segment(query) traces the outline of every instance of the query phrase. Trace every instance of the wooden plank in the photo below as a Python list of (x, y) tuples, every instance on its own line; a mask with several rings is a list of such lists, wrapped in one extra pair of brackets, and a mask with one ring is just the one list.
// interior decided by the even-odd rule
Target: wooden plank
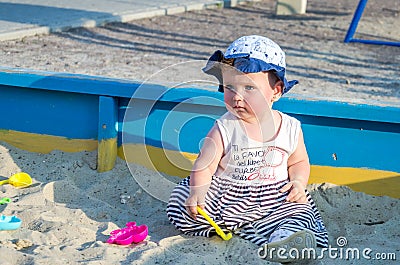
[(10, 130), (29, 133), (34, 133), (40, 135), (49, 135), (74, 139), (88, 139), (93, 140), (97, 139), (98, 101), (98, 96), (94, 95), (70, 93), (63, 91), (55, 91), (33, 89), (24, 87), (16, 87), (5, 85), (0, 85), (0, 110), (2, 114), (0, 117), (0, 130)]
[[(131, 80), (115, 79), (103, 77), (76, 74), (64, 73), (49, 72), (26, 69), (0, 67), (0, 85), (5, 85), (15, 87), (21, 87), (41, 90), (58, 91), (70, 92), (82, 94), (111, 96), (118, 97), (125, 97), (130, 98), (134, 92), (141, 84), (141, 82), (136, 82)], [(156, 89), (160, 86), (153, 85), (152, 90)]]
[[(2, 95), (0, 111), (13, 114), (0, 116), (0, 130), (28, 133), (30, 138), (34, 134), (40, 135), (40, 139), (49, 136), (69, 138), (62, 144), (75, 140), (97, 140), (99, 147), (99, 163), (105, 168), (110, 168), (115, 158), (115, 147), (123, 144), (121, 135), (125, 133), (127, 144), (142, 144), (172, 151), (193, 154), (197, 153), (202, 139), (217, 117), (226, 111), (223, 101), (223, 94), (215, 91), (196, 89), (192, 87), (182, 87), (171, 89), (158, 85), (149, 84), (145, 89), (137, 90), (138, 85), (135, 81), (119, 80), (111, 80), (107, 78), (14, 69), (0, 71), (0, 90)], [(279, 100), (274, 107), (299, 119), (302, 123), (307, 146), (312, 164), (340, 167), (362, 167), (400, 172), (400, 164), (396, 150), (400, 150), (400, 107), (379, 102), (373, 104), (365, 104), (329, 101), (316, 98), (305, 98), (292, 94)], [(117, 122), (126, 125), (124, 133), (121, 127), (115, 128)], [(133, 115), (126, 117), (125, 113), (133, 108)], [(15, 142), (26, 141), (27, 137), (13, 140)], [(19, 133), (12, 133), (13, 137), (20, 137)], [(133, 105), (129, 105), (133, 94)]]
[(99, 111), (98, 134), (98, 159), (97, 168), (98, 172), (104, 172), (110, 170), (114, 167), (117, 155), (117, 135), (118, 127), (117, 129), (118, 106), (118, 99), (111, 97), (99, 96)]

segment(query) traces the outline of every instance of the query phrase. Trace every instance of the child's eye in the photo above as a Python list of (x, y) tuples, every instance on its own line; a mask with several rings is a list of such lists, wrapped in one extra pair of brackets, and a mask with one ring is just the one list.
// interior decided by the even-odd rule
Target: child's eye
[(231, 85), (226, 85), (225, 84), (224, 89), (232, 91), (234, 91), (234, 87)]
[(254, 90), (254, 87), (252, 86), (245, 86), (245, 90)]

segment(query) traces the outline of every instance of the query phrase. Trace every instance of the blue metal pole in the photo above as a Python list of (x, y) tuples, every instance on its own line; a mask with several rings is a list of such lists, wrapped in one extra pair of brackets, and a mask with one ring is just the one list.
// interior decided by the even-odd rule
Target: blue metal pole
[(400, 46), (400, 42), (391, 42), (387, 41), (373, 40), (357, 39), (352, 39), (351, 42), (355, 42), (367, 44), (383, 45), (394, 46)]
[(358, 24), (359, 21), (362, 15), (368, 0), (360, 0), (360, 1), (354, 14), (352, 21), (350, 25), (347, 33), (345, 37), (344, 42), (347, 43), (351, 41), (354, 34), (357, 28)]

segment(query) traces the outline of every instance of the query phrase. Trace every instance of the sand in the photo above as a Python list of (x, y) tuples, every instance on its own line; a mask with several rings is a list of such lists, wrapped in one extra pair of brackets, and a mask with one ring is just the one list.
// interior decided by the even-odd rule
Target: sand
[[(151, 196), (138, 185), (133, 176), (148, 175), (157, 178), (159, 174), (137, 165), (130, 164), (131, 172), (123, 159), (118, 159), (115, 168), (110, 172), (99, 173), (95, 170), (94, 163), (96, 152), (66, 153), (59, 151), (54, 151), (48, 154), (30, 153), (2, 143), (0, 147), (1, 164), (0, 175), (7, 176), (22, 171), (29, 173), (34, 181), (30, 187), (18, 189), (10, 185), (0, 186), (0, 197), (9, 197), (13, 201), (7, 205), (0, 206), (1, 213), (5, 215), (15, 215), (23, 221), (20, 229), (9, 231), (0, 231), (0, 264), (196, 264), (269, 264), (258, 257), (258, 246), (234, 236), (230, 241), (224, 241), (218, 237), (208, 238), (184, 236), (169, 223), (165, 213), (166, 203)], [(398, 258), (400, 247), (400, 232), (398, 228), (400, 220), (400, 200), (391, 198), (372, 196), (350, 190), (349, 188), (330, 184), (313, 184), (308, 187), (320, 210), (329, 232), (331, 248), (336, 248), (329, 257), (327, 253), (324, 259), (313, 260), (311, 264), (349, 264), (343, 257), (331, 258), (341, 253), (336, 241), (343, 237), (348, 241), (341, 249), (358, 248), (361, 254), (364, 249), (369, 248), (375, 253), (394, 253)], [(111, 231), (123, 227), (130, 221), (149, 226), (149, 234), (145, 241), (127, 246), (122, 246), (105, 243)], [(361, 259), (351, 259), (351, 264), (390, 264), (390, 263)], [(126, 201), (121, 200), (125, 195)]]
[[(235, 236), (229, 241), (224, 241), (218, 237), (208, 238), (183, 236), (169, 222), (165, 213), (166, 203), (148, 195), (137, 183), (133, 176), (148, 175), (159, 177), (157, 173), (136, 165), (130, 165), (131, 173), (124, 160), (118, 159), (116, 166), (111, 172), (99, 173), (93, 168), (96, 152), (66, 153), (57, 150), (48, 154), (30, 153), (2, 143), (0, 147), (1, 166), (0, 176), (9, 176), (14, 173), (24, 171), (32, 176), (34, 183), (28, 188), (18, 189), (10, 185), (0, 186), (0, 197), (10, 197), (12, 202), (0, 208), (3, 215), (17, 215), (22, 221), (21, 227), (16, 230), (0, 232), (0, 264), (192, 264), (196, 263), (209, 264), (269, 264), (258, 257), (258, 247)], [(352, 191), (348, 188), (329, 184), (313, 185), (308, 186), (324, 218), (330, 237), (330, 245), (334, 248), (338, 248), (336, 240), (344, 236), (349, 243), (341, 248), (359, 248), (360, 252), (366, 248), (372, 249), (373, 253), (395, 253), (398, 258), (400, 247), (400, 232), (398, 228), (400, 220), (400, 200), (387, 197), (378, 197)], [(123, 227), (130, 221), (149, 226), (149, 235), (144, 242), (127, 246), (114, 245), (105, 243), (111, 231)], [(348, 264), (344, 257), (333, 259), (327, 255), (323, 260), (313, 260), (313, 264)], [(354, 264), (380, 264), (366, 259), (358, 260), (353, 259)], [(125, 195), (127, 199), (125, 203), (121, 198)]]
[[(308, 14), (302, 17), (278, 18), (273, 17), (273, 1), (265, 1), (232, 9), (203, 11), (141, 20), (125, 24), (117, 23), (93, 29), (76, 29), (47, 36), (39, 36), (0, 43), (0, 57), (3, 66), (19, 67), (50, 71), (77, 73), (143, 80), (172, 63), (206, 59), (215, 49), (224, 49), (230, 41), (243, 34), (268, 34), (288, 52), (289, 79), (299, 79), (301, 84), (291, 92), (346, 101), (359, 101), (380, 104), (384, 101), (399, 106), (400, 90), (398, 78), (400, 53), (397, 47), (341, 43), (357, 1), (342, 0), (337, 1), (309, 1)], [(169, 223), (165, 212), (166, 202), (150, 196), (135, 180), (140, 177), (160, 178), (160, 174), (137, 165), (128, 164), (119, 158), (114, 169), (103, 174), (96, 171), (96, 152), (67, 153), (56, 150), (48, 154), (31, 153), (0, 142), (0, 176), (7, 177), (23, 170), (31, 175), (34, 182), (29, 188), (18, 189), (10, 185), (0, 186), (0, 198), (9, 197), (13, 202), (0, 206), (1, 214), (18, 216), (22, 221), (21, 228), (11, 231), (0, 231), (0, 264), (269, 264), (258, 257), (258, 247), (235, 236), (228, 242), (217, 237), (207, 238), (184, 236)], [(353, 191), (346, 187), (325, 183), (308, 187), (325, 221), (329, 234), (331, 253), (325, 252), (323, 258), (313, 260), (309, 264), (397, 264), (395, 261), (363, 258), (362, 252), (371, 249), (371, 258), (378, 254), (387, 258), (400, 257), (400, 201), (394, 198), (373, 196)], [(399, 2), (391, 0), (383, 4), (370, 1), (358, 34), (365, 37), (400, 41), (395, 25), (398, 24)], [(149, 226), (149, 236), (141, 243), (127, 246), (105, 244), (111, 231), (124, 226), (129, 220)], [(358, 249), (361, 257), (345, 259), (346, 249)], [(179, 178), (161, 175), (166, 179), (177, 182)]]

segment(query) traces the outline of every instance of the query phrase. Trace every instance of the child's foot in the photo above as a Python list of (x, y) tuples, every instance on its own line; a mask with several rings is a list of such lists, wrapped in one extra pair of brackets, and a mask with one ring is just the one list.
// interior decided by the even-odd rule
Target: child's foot
[(307, 250), (303, 254), (303, 249), (316, 249), (316, 242), (315, 235), (309, 230), (303, 230), (299, 231), (280, 241), (276, 241), (269, 243), (264, 246), (265, 249), (264, 258), (270, 261), (284, 263), (292, 262), (293, 261), (307, 258)]

